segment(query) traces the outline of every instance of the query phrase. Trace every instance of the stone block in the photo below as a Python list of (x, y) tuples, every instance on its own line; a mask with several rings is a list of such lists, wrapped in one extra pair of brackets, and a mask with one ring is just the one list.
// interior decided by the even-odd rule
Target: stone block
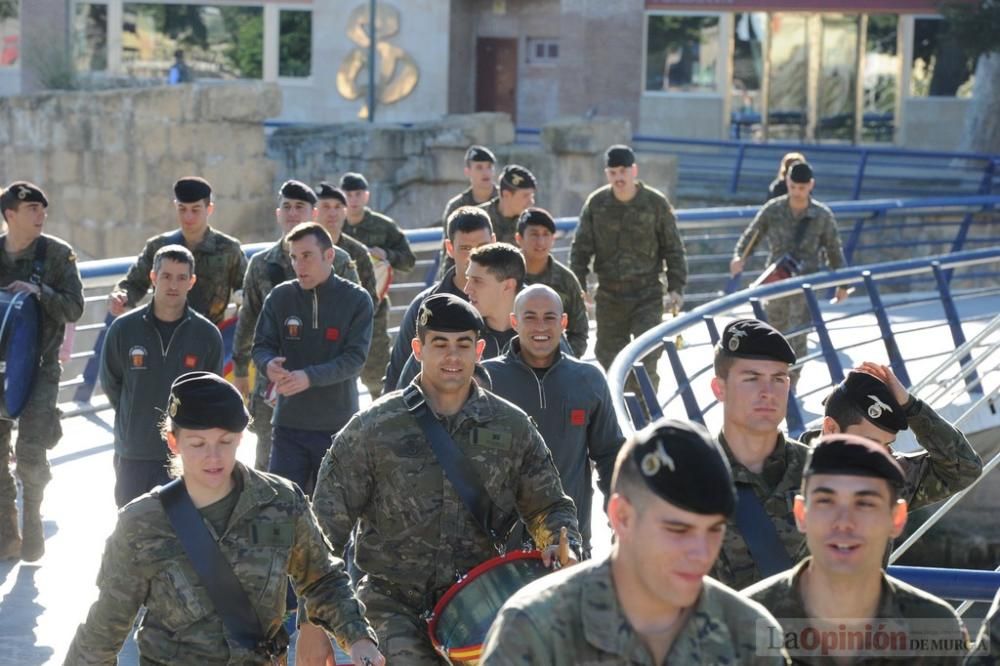
[(464, 159), (467, 146), (447, 146), (439, 144), (429, 149), (430, 169), (427, 179), (432, 182), (445, 181), (445, 182), (466, 183), (467, 179), (464, 173), (465, 164)]
[(51, 162), (52, 168), (49, 181), (52, 185), (57, 185), (61, 186), (81, 181), (81, 157), (80, 153), (63, 150), (58, 150), (53, 153)]
[(280, 88), (272, 83), (242, 81), (216, 85), (194, 85), (191, 90), (197, 99), (193, 108), (195, 116), (205, 121), (219, 121), (260, 123), (269, 118), (279, 115), (281, 111), (282, 99)]
[(584, 153), (595, 154), (603, 152), (608, 146), (618, 143), (629, 143), (631, 139), (631, 125), (626, 119), (599, 117), (590, 119), (567, 117), (555, 120), (543, 126), (541, 132), (541, 144), (545, 150), (555, 153)]
[(651, 186), (665, 194), (671, 201), (676, 203), (678, 173), (676, 156), (657, 153), (649, 153), (643, 152), (636, 155), (639, 168), (639, 178)]

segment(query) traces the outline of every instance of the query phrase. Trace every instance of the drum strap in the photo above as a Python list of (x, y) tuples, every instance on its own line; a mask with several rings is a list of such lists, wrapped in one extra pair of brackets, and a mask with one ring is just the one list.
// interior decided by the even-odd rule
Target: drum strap
[(500, 533), (493, 527), (496, 507), (472, 464), (428, 407), (420, 390), (412, 384), (403, 393), (404, 404), (418, 422), (447, 478), (469, 511), (500, 553), (505, 553), (507, 539), (518, 522), (517, 518), (510, 519), (509, 524), (503, 525)]
[(229, 563), (190, 498), (182, 479), (176, 479), (159, 490), (159, 498), (182, 546), (223, 623), (227, 636), (244, 648), (267, 656), (276, 664), (276, 658), (285, 653), (289, 640), (283, 628), (273, 639), (266, 639), (253, 605)]
[(793, 564), (782, 543), (774, 525), (750, 484), (736, 483), (738, 499), (735, 516), (736, 526), (747, 545), (753, 560), (762, 577), (767, 577), (790, 568)]
[(794, 250), (789, 253), (793, 259), (801, 263), (801, 261), (798, 257), (800, 249), (800, 246), (804, 237), (811, 219), (806, 213), (798, 222), (794, 239)]
[[(43, 236), (39, 236), (36, 242), (34, 255), (32, 265), (32, 272), (29, 281), (36, 286), (42, 285), (42, 279), (47, 252), (47, 239)], [(5, 245), (6, 235), (0, 237), (0, 254), (5, 250)]]

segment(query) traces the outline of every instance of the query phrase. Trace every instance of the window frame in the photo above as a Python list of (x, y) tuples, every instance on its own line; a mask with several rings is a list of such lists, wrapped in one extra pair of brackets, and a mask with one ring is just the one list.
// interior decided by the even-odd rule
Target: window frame
[[(642, 59), (640, 77), (641, 96), (655, 98), (686, 99), (723, 99), (725, 94), (725, 83), (723, 79), (725, 73), (728, 69), (723, 61), (730, 56), (727, 36), (723, 34), (726, 22), (724, 16), (727, 12), (668, 10), (646, 10), (644, 14), (642, 34)], [(718, 39), (718, 58), (715, 69), (715, 91), (690, 91), (646, 90), (647, 79), (649, 24), (650, 19), (655, 16), (710, 17), (718, 19), (719, 34)]]

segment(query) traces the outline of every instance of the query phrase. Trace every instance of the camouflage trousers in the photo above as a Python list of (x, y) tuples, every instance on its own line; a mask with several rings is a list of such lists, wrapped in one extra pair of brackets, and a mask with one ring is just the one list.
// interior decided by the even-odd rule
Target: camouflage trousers
[(408, 666), (442, 666), (447, 663), (435, 650), (428, 635), (427, 623), (414, 608), (395, 599), (375, 591), (363, 583), (358, 592), (359, 597), (366, 607), (366, 616), (376, 632), (380, 650), (385, 657), (387, 664), (404, 664)]
[(273, 413), (273, 409), (261, 395), (266, 388), (266, 382), (263, 387), (254, 387), (249, 402), (249, 410), (252, 417), (251, 429), (255, 434), (257, 438), (254, 467), (259, 471), (268, 471), (272, 440), (272, 429), (271, 420)]
[[(18, 420), (18, 433), (14, 453), (17, 459), (16, 473), (23, 486), (25, 498), (41, 500), (45, 485), (52, 479), (47, 457), (47, 451), (55, 446), (61, 438), (62, 431), (60, 419), (61, 413), (57, 408), (59, 380), (62, 367), (56, 362), (40, 366), (30, 397)], [(13, 421), (0, 419), (0, 506), (11, 505), (16, 497), (16, 483), (9, 466), (12, 450), (11, 446)]]
[[(658, 284), (655, 289), (649, 289), (639, 293), (608, 292), (599, 286), (595, 295), (597, 334), (595, 349), (596, 358), (605, 370), (609, 368), (617, 354), (633, 339), (662, 322), (663, 314), (663, 302), (662, 289)], [(662, 353), (658, 351), (646, 356), (642, 362), (654, 386), (658, 388), (659, 379), (656, 367)]]
[(387, 329), (387, 322), (390, 305), (388, 296), (376, 307), (373, 323), (372, 339), (367, 358), (361, 373), (361, 381), (368, 389), (373, 400), (381, 395), (382, 389), (382, 379), (389, 361), (391, 343)]
[[(767, 301), (764, 306), (766, 315), (769, 323), (784, 334), (793, 350), (797, 359), (801, 360), (807, 353), (807, 331), (788, 337), (789, 332), (811, 324), (812, 320), (810, 312), (804, 296), (800, 295), (793, 295), (779, 300)], [(794, 380), (798, 377), (800, 370), (795, 368), (790, 374)]]

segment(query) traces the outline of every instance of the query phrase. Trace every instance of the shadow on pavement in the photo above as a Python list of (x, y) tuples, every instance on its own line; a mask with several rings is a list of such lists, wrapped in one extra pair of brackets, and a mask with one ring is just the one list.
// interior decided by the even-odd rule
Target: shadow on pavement
[(3, 651), (0, 657), (0, 665), (22, 665), (43, 664), (53, 657), (54, 652), (51, 647), (36, 645), (37, 638), (35, 632), (38, 617), (46, 609), (36, 602), (38, 591), (34, 578), (40, 567), (23, 565), (19, 568), (14, 586), (0, 603), (0, 640), (3, 644)]

